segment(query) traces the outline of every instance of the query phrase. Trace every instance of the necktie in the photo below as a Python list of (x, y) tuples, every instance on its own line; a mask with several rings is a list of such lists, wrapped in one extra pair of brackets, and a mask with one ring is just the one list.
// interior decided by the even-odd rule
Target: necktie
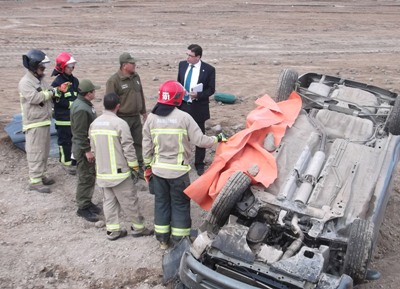
[[(194, 65), (191, 65), (191, 67), (187, 75), (185, 83), (185, 86), (184, 86), (187, 92), (191, 91), (190, 90), (190, 86), (192, 74)], [(187, 102), (189, 99), (189, 97), (186, 93), (183, 100)]]

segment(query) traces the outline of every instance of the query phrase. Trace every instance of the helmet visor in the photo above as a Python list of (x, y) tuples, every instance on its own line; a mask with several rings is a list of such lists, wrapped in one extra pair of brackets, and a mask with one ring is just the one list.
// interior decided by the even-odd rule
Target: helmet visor
[(46, 56), (48, 55), (45, 55), (45, 58), (38, 64), (41, 65), (45, 66), (46, 64), (50, 63), (50, 59)]

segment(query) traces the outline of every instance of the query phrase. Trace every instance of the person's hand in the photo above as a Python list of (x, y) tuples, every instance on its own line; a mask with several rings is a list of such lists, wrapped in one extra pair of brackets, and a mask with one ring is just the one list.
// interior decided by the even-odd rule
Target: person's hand
[(152, 170), (150, 166), (146, 166), (144, 173), (144, 177), (146, 182), (149, 183), (150, 180), (152, 175)]
[[(50, 92), (51, 92), (51, 98), (55, 98), (59, 97), (59, 94), (57, 88), (51, 87), (47, 90)], [(49, 98), (50, 100), (50, 97)]]
[(138, 182), (139, 178), (139, 167), (137, 166), (131, 168), (132, 170), (132, 172), (131, 176), (134, 184), (136, 184)]
[(226, 142), (228, 139), (222, 132), (216, 135), (217, 141), (218, 142)]
[(192, 91), (188, 93), (189, 97), (193, 100), (195, 100), (199, 97), (198, 96), (197, 92)]
[(95, 161), (95, 157), (93, 153), (90, 151), (89, 151), (85, 153), (86, 159), (87, 159), (89, 163), (93, 163)]
[(57, 88), (59, 91), (64, 93), (68, 91), (69, 88), (72, 83), (70, 82), (65, 82), (63, 83), (59, 86)]

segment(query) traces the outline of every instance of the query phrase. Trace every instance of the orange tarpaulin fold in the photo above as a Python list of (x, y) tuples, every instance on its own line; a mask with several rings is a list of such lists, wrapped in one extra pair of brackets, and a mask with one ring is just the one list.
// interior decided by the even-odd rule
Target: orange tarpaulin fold
[(255, 103), (259, 106), (248, 114), (246, 122), (246, 128), (229, 138), (228, 142), (219, 144), (217, 148), (213, 163), (202, 176), (192, 183), (184, 192), (204, 209), (209, 210), (218, 193), (222, 188), (233, 173), (239, 170), (246, 173), (247, 169), (254, 165), (258, 166), (259, 172), (256, 176), (251, 178), (253, 183), (260, 183), (267, 187), (277, 178), (277, 168), (275, 158), (263, 146), (265, 137), (271, 132), (274, 136), (274, 142), (277, 147), (285, 133), (287, 127), (291, 127), (300, 112), (302, 103), (300, 96), (294, 91), (290, 96), (288, 100), (276, 103), (270, 96), (266, 95), (260, 98)]

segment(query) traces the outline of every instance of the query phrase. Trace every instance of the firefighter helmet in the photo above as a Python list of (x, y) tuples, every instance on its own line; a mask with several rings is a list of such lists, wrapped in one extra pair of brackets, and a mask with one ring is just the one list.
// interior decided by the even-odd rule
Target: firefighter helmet
[(58, 72), (59, 73), (64, 73), (65, 67), (70, 64), (75, 64), (76, 62), (76, 61), (69, 53), (65, 52), (61, 52), (56, 58), (56, 64), (54, 70)]
[(36, 49), (30, 49), (26, 54), (22, 56), (23, 60), (23, 63), (24, 67), (33, 72), (37, 70), (39, 66), (44, 66), (48, 63), (50, 62), (50, 61), (46, 54), (40, 50)]
[(165, 82), (160, 86), (159, 92), (158, 103), (167, 104), (167, 105), (176, 106), (180, 106), (182, 102), (182, 100), (185, 94), (185, 90), (183, 86), (178, 82), (174, 80), (170, 80)]

